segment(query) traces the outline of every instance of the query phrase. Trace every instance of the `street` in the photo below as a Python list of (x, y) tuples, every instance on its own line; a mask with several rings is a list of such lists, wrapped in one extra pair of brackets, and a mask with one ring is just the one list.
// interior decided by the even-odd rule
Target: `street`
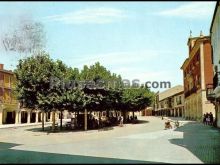
[(122, 127), (115, 127), (101, 130), (77, 131), (67, 131), (54, 133), (42, 132), (40, 126), (34, 126), (0, 129), (0, 163), (220, 163), (220, 132), (218, 129), (195, 122), (185, 121), (180, 121), (180, 127), (175, 129), (165, 130), (164, 125), (165, 121), (158, 117), (148, 116), (150, 117), (139, 117), (140, 123), (138, 124), (127, 124)]

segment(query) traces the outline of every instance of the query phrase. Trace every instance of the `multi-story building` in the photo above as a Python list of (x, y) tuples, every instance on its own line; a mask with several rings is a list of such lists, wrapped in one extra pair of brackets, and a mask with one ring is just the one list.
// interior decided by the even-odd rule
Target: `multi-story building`
[(160, 93), (159, 92), (156, 94), (155, 101), (154, 111), (155, 109), (155, 115), (160, 116), (167, 116), (180, 117), (184, 117), (185, 112), (184, 111), (184, 96), (183, 87), (182, 85), (178, 85), (174, 87)]
[(206, 95), (206, 85), (208, 84), (212, 84), (213, 80), (212, 78), (213, 76), (212, 63), (211, 59), (212, 53), (211, 48), (210, 37), (208, 36), (203, 36), (202, 32), (201, 32), (199, 37), (194, 37), (190, 36), (188, 40), (189, 55), (188, 57), (184, 62), (181, 68), (183, 71), (184, 90), (185, 102), (185, 117), (188, 119), (197, 120), (201, 121), (203, 117), (203, 114), (207, 112), (210, 113), (210, 112), (214, 113), (214, 108), (213, 104), (209, 101), (207, 100)]
[(15, 123), (16, 117), (16, 112), (18, 109), (18, 103), (15, 98), (13, 94), (13, 89), (15, 81), (15, 78), (13, 73), (11, 72), (13, 71), (4, 70), (4, 65), (2, 64), (0, 64), (0, 124), (4, 124), (9, 123), (7, 124), (14, 123)]
[[(212, 50), (212, 61), (214, 74), (213, 79), (213, 84), (208, 84), (207, 87), (207, 99), (211, 101), (215, 106), (216, 124), (217, 127), (220, 127), (220, 2), (216, 2), (216, 5), (212, 21), (210, 29), (211, 40)], [(214, 89), (214, 93), (213, 91)]]

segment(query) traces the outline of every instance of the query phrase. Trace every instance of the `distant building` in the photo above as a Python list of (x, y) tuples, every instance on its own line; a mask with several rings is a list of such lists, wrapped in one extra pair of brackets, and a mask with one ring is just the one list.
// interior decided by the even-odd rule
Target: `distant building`
[(167, 116), (180, 117), (184, 117), (185, 113), (184, 108), (184, 97), (183, 86), (181, 85), (179, 85), (174, 87), (160, 93), (159, 92), (156, 94), (155, 101), (154, 109), (155, 111), (155, 115), (160, 116)]
[(142, 110), (141, 111), (141, 116), (153, 116), (154, 115), (154, 111), (153, 107), (148, 107)]
[(213, 79), (213, 83), (208, 84), (207, 87), (207, 99), (211, 101), (215, 106), (216, 125), (218, 127), (220, 127), (220, 2), (218, 1), (217, 1), (210, 29), (211, 40), (212, 50), (212, 61), (214, 74)]
[(184, 90), (185, 102), (185, 117), (188, 119), (197, 120), (201, 121), (203, 117), (203, 114), (207, 112), (210, 113), (210, 112), (214, 113), (214, 107), (212, 103), (206, 99), (206, 88), (207, 84), (212, 84), (213, 80), (212, 78), (213, 76), (212, 64), (211, 57), (212, 53), (211, 48), (210, 37), (208, 36), (203, 36), (202, 31), (199, 37), (194, 37), (190, 36), (188, 40), (189, 55), (188, 57), (184, 62), (181, 68), (183, 71)]

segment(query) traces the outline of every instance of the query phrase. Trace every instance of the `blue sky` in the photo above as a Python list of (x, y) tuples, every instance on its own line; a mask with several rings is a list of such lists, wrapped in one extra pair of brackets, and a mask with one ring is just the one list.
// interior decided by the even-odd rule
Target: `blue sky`
[[(65, 62), (68, 66), (82, 68), (84, 64), (90, 65), (98, 61), (114, 73), (121, 74), (123, 78), (131, 79), (140, 79), (141, 82), (152, 81), (170, 81), (172, 86), (183, 84), (181, 66), (188, 54), (187, 41), (191, 29), (193, 36), (198, 36), (201, 29), (204, 35), (209, 35), (209, 30), (215, 6), (215, 2), (0, 2), (0, 17), (1, 21), (0, 32), (0, 37), (9, 29), (15, 28), (18, 21), (21, 17), (30, 18), (43, 23), (45, 27), (47, 42), (46, 49), (53, 59), (60, 59)], [(0, 63), (4, 63), (6, 69), (14, 69), (19, 58), (17, 54), (6, 52), (0, 45)], [(162, 91), (163, 89), (156, 89)]]

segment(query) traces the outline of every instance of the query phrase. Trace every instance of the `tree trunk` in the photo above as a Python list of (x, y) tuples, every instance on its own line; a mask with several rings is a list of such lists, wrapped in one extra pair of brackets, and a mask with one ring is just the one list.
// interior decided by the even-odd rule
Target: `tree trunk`
[(85, 109), (84, 116), (84, 121), (85, 119), (84, 124), (84, 130), (87, 131), (87, 109)]
[(123, 110), (122, 115), (124, 119), (125, 124), (127, 122), (126, 117), (126, 112), (124, 111)]
[(63, 115), (63, 111), (61, 109), (61, 113), (60, 126), (60, 130), (62, 130), (62, 121)]
[(77, 111), (77, 118), (76, 116), (77, 122), (77, 128), (79, 126), (79, 122), (78, 118), (79, 114), (79, 111)]
[(109, 114), (110, 114), (109, 110), (106, 111), (107, 115), (106, 113), (107, 118), (109, 118)]
[(134, 110), (133, 112), (133, 120), (135, 116), (134, 114)]
[(42, 111), (42, 129), (44, 132), (44, 111)]
[(55, 129), (55, 112), (53, 110), (52, 115), (52, 130), (54, 133)]

